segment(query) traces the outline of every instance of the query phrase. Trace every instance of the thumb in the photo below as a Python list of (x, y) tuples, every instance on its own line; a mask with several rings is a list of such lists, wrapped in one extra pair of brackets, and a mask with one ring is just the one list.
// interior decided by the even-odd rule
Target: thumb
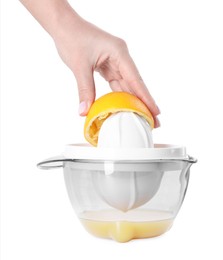
[(79, 71), (75, 76), (77, 81), (79, 97), (80, 104), (79, 105), (79, 109), (78, 111), (80, 116), (86, 116), (91, 106), (95, 99), (95, 87), (93, 75), (93, 71), (88, 67), (89, 68), (84, 68)]

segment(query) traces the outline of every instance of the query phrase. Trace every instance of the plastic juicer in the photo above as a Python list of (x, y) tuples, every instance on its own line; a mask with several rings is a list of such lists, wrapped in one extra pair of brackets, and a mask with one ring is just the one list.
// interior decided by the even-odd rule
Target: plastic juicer
[[(88, 232), (96, 236), (104, 238), (110, 238), (120, 242), (126, 242), (133, 239), (140, 238), (146, 238), (158, 236), (169, 230), (183, 202), (188, 185), (191, 165), (197, 160), (188, 155), (185, 147), (176, 145), (160, 144), (153, 145), (151, 137), (144, 129), (149, 127), (140, 117), (132, 113), (125, 116), (122, 112), (118, 115), (110, 116), (104, 123), (100, 133), (98, 147), (94, 147), (88, 144), (73, 144), (65, 146), (65, 150), (61, 156), (51, 158), (38, 164), (39, 168), (44, 169), (63, 168), (65, 182), (68, 194), (72, 205), (78, 217)], [(125, 124), (121, 128), (120, 123), (126, 120)], [(135, 130), (129, 131), (129, 124), (133, 130), (135, 124)], [(118, 128), (114, 127), (113, 121), (119, 121), (115, 124)], [(111, 137), (108, 140), (108, 132)], [(130, 120), (130, 124), (126, 123)]]

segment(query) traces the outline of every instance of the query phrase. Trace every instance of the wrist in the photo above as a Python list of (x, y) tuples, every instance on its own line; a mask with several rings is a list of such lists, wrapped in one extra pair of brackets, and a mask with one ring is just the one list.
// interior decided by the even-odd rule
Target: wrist
[(58, 38), (63, 38), (64, 34), (72, 27), (72, 29), (76, 28), (77, 32), (79, 27), (80, 29), (80, 24), (83, 19), (79, 16), (69, 4), (67, 1), (62, 1), (56, 8), (56, 9), (53, 13), (52, 22), (47, 30), (55, 42)]
[(29, 11), (42, 26), (51, 36), (53, 39), (64, 30), (65, 30), (71, 21), (74, 23), (81, 19), (79, 15), (75, 12), (68, 2), (67, 0), (31, 0), (33, 1), (27, 0), (20, 0), (20, 1)]

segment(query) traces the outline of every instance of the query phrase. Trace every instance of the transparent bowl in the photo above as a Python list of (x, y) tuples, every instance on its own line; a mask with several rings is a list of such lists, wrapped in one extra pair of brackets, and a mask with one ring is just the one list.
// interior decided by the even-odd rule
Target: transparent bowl
[[(187, 158), (181, 159), (167, 159), (119, 161), (120, 160), (83, 160), (59, 158), (42, 162), (38, 166), (42, 168), (46, 168), (63, 167), (65, 183), (71, 203), (79, 219), (88, 232), (98, 237), (106, 238), (110, 238), (119, 242), (126, 242), (134, 239), (155, 237), (164, 233), (170, 229), (184, 200), (189, 180), (190, 170), (190, 166), (197, 160), (188, 156)], [(133, 201), (132, 207), (125, 209), (126, 200), (130, 203)], [(135, 188), (135, 192), (127, 192)]]

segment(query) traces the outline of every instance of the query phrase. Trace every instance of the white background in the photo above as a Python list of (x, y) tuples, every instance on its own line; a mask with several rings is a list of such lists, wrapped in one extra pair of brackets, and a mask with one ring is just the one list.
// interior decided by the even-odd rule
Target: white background
[[(164, 235), (153, 239), (137, 240), (122, 244), (93, 237), (84, 230), (74, 213), (67, 196), (61, 170), (43, 171), (36, 168), (36, 164), (43, 159), (59, 154), (65, 144), (83, 141), (83, 119), (77, 115), (78, 99), (76, 84), (74, 77), (58, 56), (53, 42), (48, 35), (18, 1), (2, 1), (2, 24), (1, 121), (1, 219), (2, 259), (7, 260), (21, 259), (26, 260), (77, 259), (201, 259), (205, 257), (211, 259), (222, 259), (223, 206), (223, 171), (222, 166), (223, 128), (222, 117), (223, 105), (223, 1), (189, 0), (185, 1), (163, 0), (150, 1), (146, 0), (128, 1), (81, 0), (71, 2), (80, 15), (104, 29), (126, 40), (131, 54), (135, 61), (143, 78), (162, 111), (160, 118), (162, 127), (154, 131), (154, 142), (183, 144), (187, 146), (188, 154), (198, 158), (198, 163), (192, 167), (190, 183), (185, 201), (172, 229)], [(96, 75), (97, 96), (110, 91), (106, 82)]]

